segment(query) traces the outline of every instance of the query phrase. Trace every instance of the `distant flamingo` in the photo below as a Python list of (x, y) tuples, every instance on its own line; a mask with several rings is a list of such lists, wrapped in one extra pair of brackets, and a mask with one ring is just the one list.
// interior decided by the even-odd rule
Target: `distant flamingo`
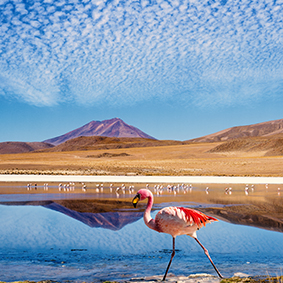
[(213, 266), (220, 278), (223, 278), (211, 259), (207, 250), (200, 242), (197, 238), (196, 231), (208, 223), (213, 221), (217, 221), (217, 219), (206, 215), (198, 211), (191, 209), (180, 207), (166, 207), (160, 210), (156, 216), (153, 220), (150, 213), (153, 203), (153, 195), (150, 190), (144, 189), (140, 189), (137, 193), (132, 202), (135, 208), (140, 200), (144, 200), (148, 197), (148, 202), (144, 214), (144, 221), (147, 226), (155, 231), (170, 234), (173, 238), (173, 248), (170, 260), (163, 278), (163, 282), (165, 280), (172, 261), (175, 254), (175, 240), (176, 236), (185, 234), (194, 238), (201, 247)]

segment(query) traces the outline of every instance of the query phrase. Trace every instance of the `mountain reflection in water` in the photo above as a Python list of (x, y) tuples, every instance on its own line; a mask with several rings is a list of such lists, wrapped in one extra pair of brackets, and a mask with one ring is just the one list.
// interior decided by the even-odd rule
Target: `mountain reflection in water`
[(97, 213), (93, 213), (83, 212), (83, 213), (72, 210), (53, 202), (44, 206), (44, 207), (60, 212), (68, 216), (78, 220), (87, 225), (91, 227), (102, 228), (113, 230), (119, 230), (126, 225), (134, 222), (138, 220), (143, 216), (143, 212), (113, 212)]
[[(0, 202), (0, 205), (19, 206), (41, 206), (61, 213), (67, 216), (77, 220), (91, 227), (96, 228), (100, 228), (109, 229), (115, 231), (122, 229), (126, 225), (130, 224), (138, 220), (143, 216), (143, 212), (133, 212), (115, 211), (98, 213), (86, 212), (82, 212), (71, 209), (65, 206), (52, 201), (12, 201), (10, 202)], [(82, 204), (89, 203), (89, 200), (73, 200), (71, 201), (65, 201), (61, 202), (68, 205), (72, 204), (79, 204), (78, 207)], [(90, 209), (95, 211), (95, 203), (93, 203), (94, 208)]]

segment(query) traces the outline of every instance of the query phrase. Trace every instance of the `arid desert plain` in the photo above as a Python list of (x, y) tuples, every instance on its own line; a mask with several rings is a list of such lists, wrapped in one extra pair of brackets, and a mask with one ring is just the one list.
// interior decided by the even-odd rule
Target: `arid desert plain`
[(55, 152), (37, 152), (18, 154), (4, 154), (0, 155), (0, 174), (42, 174), (100, 175), (136, 175), (149, 176), (153, 175), (170, 176), (277, 176), (283, 176), (283, 156), (265, 156), (265, 151), (251, 151), (209, 152), (209, 151), (221, 143), (190, 143), (181, 145), (177, 145), (146, 147), (124, 148)]

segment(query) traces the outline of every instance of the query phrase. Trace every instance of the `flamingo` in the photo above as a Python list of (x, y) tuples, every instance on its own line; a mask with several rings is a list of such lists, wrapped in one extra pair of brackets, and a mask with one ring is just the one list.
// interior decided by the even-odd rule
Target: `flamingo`
[(160, 210), (156, 216), (153, 220), (150, 213), (153, 203), (153, 196), (152, 192), (146, 189), (140, 189), (135, 196), (132, 201), (135, 208), (137, 203), (143, 200), (148, 199), (147, 205), (144, 214), (144, 222), (149, 228), (154, 230), (158, 232), (170, 234), (173, 239), (173, 247), (171, 257), (162, 281), (165, 280), (172, 261), (175, 254), (175, 240), (176, 236), (181, 235), (187, 235), (192, 237), (201, 247), (213, 266), (220, 278), (224, 278), (223, 277), (218, 270), (214, 264), (209, 254), (207, 249), (203, 246), (197, 238), (196, 231), (207, 224), (214, 221), (218, 221), (217, 219), (206, 215), (196, 210), (186, 208), (182, 207), (166, 207)]

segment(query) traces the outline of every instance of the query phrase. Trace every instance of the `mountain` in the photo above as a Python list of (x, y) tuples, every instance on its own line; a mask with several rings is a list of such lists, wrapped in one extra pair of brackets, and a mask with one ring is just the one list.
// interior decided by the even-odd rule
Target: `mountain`
[(43, 141), (54, 145), (58, 145), (68, 140), (76, 138), (82, 136), (94, 136), (117, 137), (125, 137), (140, 138), (155, 139), (133, 126), (127, 124), (119, 118), (113, 118), (113, 119), (101, 121), (93, 121), (81, 127), (60, 136)]
[(195, 142), (213, 142), (226, 141), (234, 139), (249, 137), (267, 137), (283, 133), (283, 119), (279, 119), (281, 120), (276, 120), (255, 124), (243, 126), (232, 127), (215, 133), (198, 138), (190, 140), (190, 141)]
[(46, 143), (42, 142), (1, 142), (0, 145), (0, 154), (10, 154), (23, 153), (32, 152), (32, 151), (45, 149), (53, 147), (53, 145), (51, 144)]

